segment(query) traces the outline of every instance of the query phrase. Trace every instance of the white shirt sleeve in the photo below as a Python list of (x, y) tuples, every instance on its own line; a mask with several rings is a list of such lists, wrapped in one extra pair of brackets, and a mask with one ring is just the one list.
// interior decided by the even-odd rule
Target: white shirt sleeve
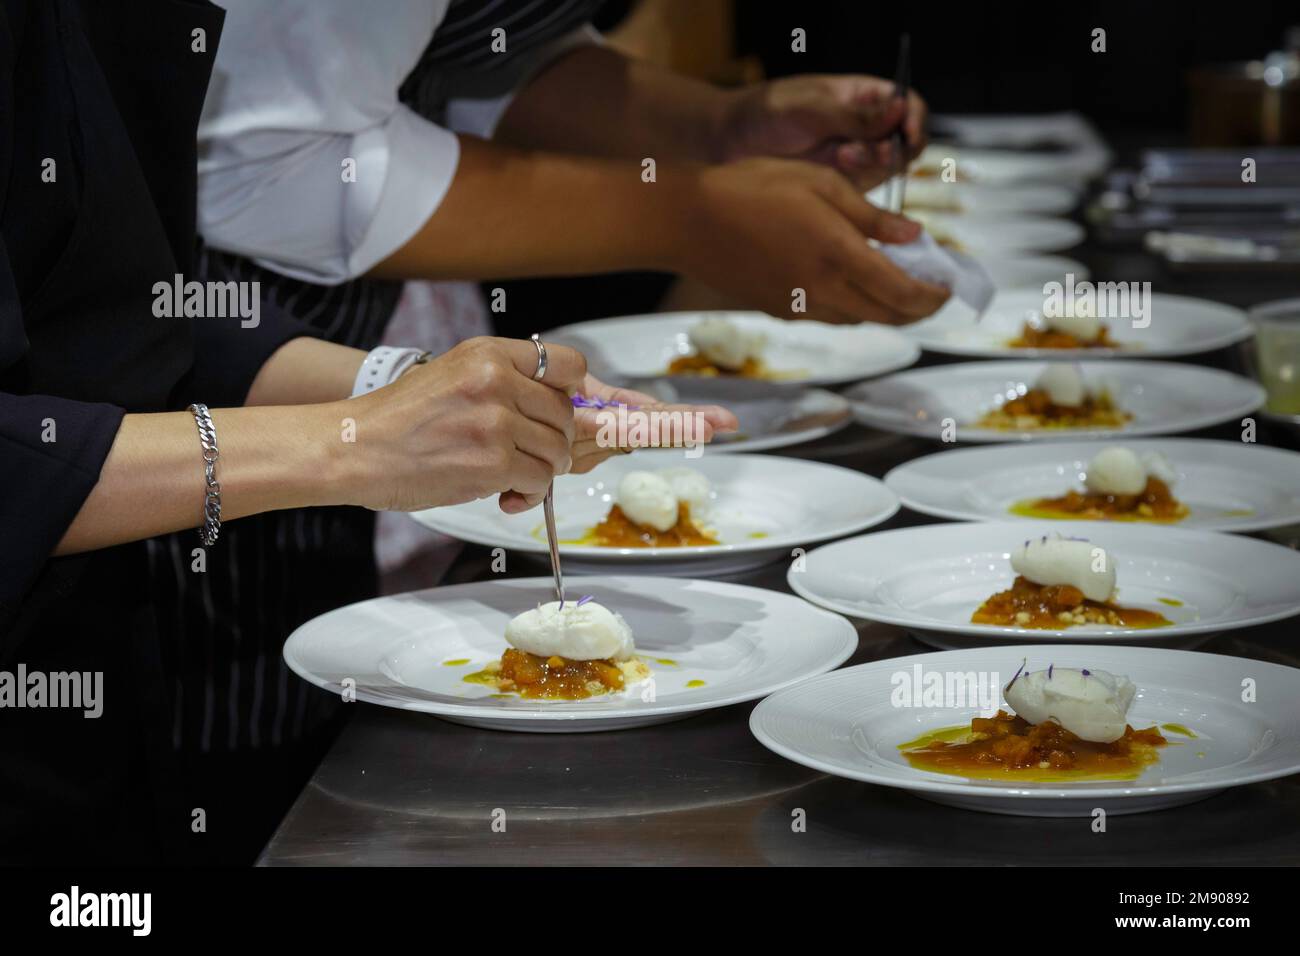
[(409, 241), (440, 205), (455, 175), (460, 146), (454, 130), (489, 137), (519, 85), (561, 53), (597, 38), (590, 28), (576, 30), (492, 70), (445, 78), (451, 99), (446, 130), (423, 118), (398, 101), (398, 87), (416, 64), (446, 12), (450, 0), (385, 0), (381, 11), (353, 0), (222, 0), (227, 14), (199, 131), (198, 228), (210, 246), (244, 255), (279, 273), (330, 286), (362, 275)]
[(280, 273), (324, 284), (336, 284), (361, 275), (411, 238), (439, 205), (454, 176), (460, 149), (454, 134), (423, 119), (398, 101), (397, 91), (445, 14), (448, 0), (385, 0), (383, 16), (351, 0), (223, 0), (227, 15), (199, 131), (198, 225), (208, 244), (247, 256)]

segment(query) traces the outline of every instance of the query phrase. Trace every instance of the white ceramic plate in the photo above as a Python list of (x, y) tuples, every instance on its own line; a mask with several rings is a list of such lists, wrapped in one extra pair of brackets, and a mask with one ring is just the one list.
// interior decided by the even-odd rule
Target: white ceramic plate
[(790, 595), (733, 584), (640, 576), (571, 578), (565, 584), (572, 597), (589, 594), (624, 617), (632, 627), (638, 652), (650, 667), (653, 678), (614, 694), (578, 701), (536, 701), (512, 695), (495, 696), (490, 687), (463, 681), (466, 675), (499, 658), (505, 647), (504, 628), (513, 615), (555, 597), (551, 578), (511, 579), (450, 586), (360, 602), (322, 615), (299, 627), (285, 643), (284, 658), (294, 672), (319, 687), (340, 694), (349, 678), (357, 700), (438, 715), (450, 720), (485, 728), (541, 732), (583, 732), (643, 726), (762, 697), (782, 687), (836, 667), (854, 653), (857, 633), (844, 618), (819, 610)]
[[(833, 672), (782, 691), (761, 702), (751, 714), (750, 728), (760, 742), (781, 756), (824, 773), (910, 791), (931, 800), (973, 810), (1027, 816), (1092, 816), (1098, 807), (1113, 815), (1166, 808), (1208, 797), (1227, 788), (1284, 777), (1300, 771), (1300, 670), (1282, 665), (1215, 654), (1117, 646), (1037, 645), (1019, 648), (952, 651), (876, 661)], [(894, 707), (894, 691), (915, 674), (986, 675), (996, 698), (1025, 658), (1033, 671), (1048, 666), (1094, 668), (1128, 676), (1138, 687), (1128, 720), (1135, 729), (1177, 723), (1197, 734), (1192, 738), (1162, 729), (1170, 744), (1160, 750), (1159, 760), (1133, 780), (1076, 783), (980, 780), (915, 769), (897, 747), (939, 729), (967, 724), (982, 708), (945, 701), (948, 706)], [(1257, 702), (1242, 703), (1242, 683), (1249, 677), (1259, 689)]]
[(932, 142), (909, 168), (910, 174), (920, 180), (937, 179), (948, 170), (955, 170), (956, 182), (1005, 187), (1014, 187), (1030, 182), (1050, 182), (1076, 186), (1099, 174), (1110, 159), (1105, 150), (1086, 145), (1076, 149), (1058, 152), (969, 147)]
[(915, 210), (930, 210), (954, 215), (989, 216), (1024, 214), (1043, 215), (1068, 214), (1078, 202), (1078, 193), (1072, 188), (1057, 184), (1024, 184), (1018, 187), (982, 186), (964, 183), (947, 183), (931, 180), (912, 180), (905, 191), (905, 212)]
[[(684, 466), (703, 472), (714, 488), (713, 512), (701, 523), (716, 530), (720, 545), (682, 548), (616, 548), (560, 543), (565, 568), (609, 570), (613, 567), (668, 574), (729, 573), (766, 564), (799, 546), (859, 532), (889, 519), (899, 508), (897, 499), (879, 480), (845, 468), (809, 461), (762, 455), (708, 455), (692, 460), (667, 454), (615, 456), (587, 474), (557, 477), (554, 498), (558, 533), (562, 542), (578, 539), (607, 515), (622, 476), (629, 471)], [(543, 557), (549, 553), (540, 508), (520, 515), (502, 514), (494, 498), (415, 513), (413, 517), (425, 526), (465, 541)]]
[[(1076, 282), (1088, 280), (1090, 273), (1086, 266), (1075, 260), (1060, 256), (1010, 253), (974, 257), (983, 266), (998, 289), (1028, 289), (1041, 290), (1046, 283), (1054, 281), (1063, 282), (1066, 275), (1073, 275)], [(913, 326), (904, 326), (905, 331)], [(973, 309), (968, 312), (973, 317)]]
[(946, 419), (956, 423), (955, 437), (958, 442), (1003, 442), (1025, 440), (1070, 440), (1168, 434), (1197, 430), (1245, 416), (1263, 404), (1266, 395), (1257, 382), (1227, 372), (1187, 364), (1136, 360), (1076, 362), (1090, 388), (1107, 388), (1118, 407), (1135, 417), (1119, 428), (1003, 430), (976, 427), (975, 422), (1006, 400), (1029, 390), (1048, 364), (1040, 361), (980, 361), (916, 369), (857, 385), (845, 392), (860, 423), (890, 431), (941, 440)]
[(996, 358), (1102, 359), (1116, 357), (1170, 357), (1203, 353), (1235, 344), (1251, 337), (1253, 330), (1243, 310), (1202, 299), (1153, 293), (1146, 307), (1145, 327), (1136, 328), (1131, 318), (1112, 318), (1103, 320), (1120, 348), (1064, 349), (1026, 349), (1009, 347), (1008, 341), (1018, 336), (1026, 322), (1041, 328), (1044, 296), (1040, 288), (1036, 290), (999, 291), (978, 321), (972, 309), (959, 302), (950, 302), (929, 318), (905, 327), (903, 332), (929, 351), (960, 356)]
[[(1023, 184), (1017, 187), (987, 186), (959, 182), (949, 183), (937, 179), (909, 178), (905, 192), (904, 214), (937, 213), (956, 216), (1054, 215), (1067, 214), (1078, 204), (1079, 192), (1067, 186), (1049, 183)], [(888, 204), (887, 185), (881, 185), (867, 194), (868, 200), (883, 208)]]
[[(933, 134), (953, 141), (960, 147), (999, 150), (1029, 150), (1064, 149), (1070, 152), (1085, 151), (1109, 154), (1104, 141), (1093, 125), (1079, 113), (1070, 110), (1053, 113), (1016, 114), (931, 114), (930, 125)], [(1090, 170), (1091, 174), (1099, 173), (1105, 168), (1103, 163)]]
[[(841, 395), (827, 390), (753, 380), (676, 376), (677, 377), (627, 381), (629, 387), (648, 393), (667, 403), (722, 404), (737, 416), (739, 427), (735, 433), (717, 434), (707, 448), (708, 454), (765, 451), (808, 442), (836, 432), (850, 424), (853, 416), (849, 402)], [(681, 455), (680, 449), (646, 449), (641, 454)]]
[(767, 337), (764, 363), (785, 382), (807, 384), (834, 384), (856, 381), (913, 365), (921, 351), (914, 343), (893, 329), (877, 325), (836, 326), (812, 321), (783, 321), (758, 312), (677, 312), (597, 320), (558, 328), (547, 335), (546, 340), (575, 347), (586, 355), (591, 372), (604, 380), (662, 376), (673, 359), (692, 353), (687, 332), (706, 317), (723, 317), (748, 330), (762, 331)]
[(1000, 216), (948, 215), (926, 211), (909, 211), (908, 216), (922, 223), (938, 242), (956, 241), (964, 252), (976, 257), (989, 257), (1014, 253), (1062, 251), (1079, 244), (1085, 236), (1083, 228), (1071, 220), (1032, 216)]
[[(961, 520), (1026, 520), (1008, 511), (1017, 502), (1059, 496), (1072, 489), (1081, 489), (1088, 462), (1109, 443), (1094, 442), (1042, 443), (1010, 449), (1003, 446), (953, 449), (915, 459), (895, 468), (885, 478), (886, 485), (912, 510), (937, 517)], [(1172, 491), (1191, 511), (1176, 527), (1194, 530), (1236, 532), (1258, 531), (1300, 523), (1300, 453), (1257, 444), (1197, 439), (1141, 439), (1128, 444), (1138, 455), (1156, 451), (1168, 460), (1179, 476)]]
[[(1180, 644), (1195, 636), (1267, 623), (1300, 613), (1300, 553), (1278, 545), (1234, 535), (1134, 524), (1022, 520), (1001, 522), (935, 524), (859, 536), (810, 551), (802, 563), (793, 563), (787, 579), (797, 594), (836, 612), (903, 627), (927, 642), (950, 646), (1042, 642), (1053, 637), (1066, 641), (1142, 644)], [(1011, 586), (1015, 576), (1009, 554), (1025, 540), (1056, 532), (1086, 539), (1106, 549), (1116, 569), (1119, 604), (1161, 612), (1172, 625), (1139, 630), (1096, 625), (1044, 630), (971, 623), (971, 614), (990, 596)]]

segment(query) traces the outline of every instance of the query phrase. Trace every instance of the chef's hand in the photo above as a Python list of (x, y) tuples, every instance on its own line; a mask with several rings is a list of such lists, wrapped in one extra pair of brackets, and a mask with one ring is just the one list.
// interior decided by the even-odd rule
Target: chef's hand
[[(716, 433), (734, 431), (739, 427), (735, 415), (727, 409), (714, 405), (665, 404), (650, 395), (629, 389), (610, 386), (588, 374), (578, 390), (578, 401), (587, 405), (575, 409), (575, 437), (572, 448), (572, 473), (586, 473), (610, 457), (636, 447), (682, 447), (711, 441)], [(501, 496), (500, 506), (506, 513), (517, 513), (539, 504), (542, 497), (510, 493)], [(660, 417), (658, 429), (637, 428), (638, 416), (647, 416), (652, 413), (671, 413), (671, 417)], [(623, 421), (628, 425), (627, 435), (619, 435), (617, 430), (620, 418), (617, 407), (593, 407), (612, 404), (629, 406)]]
[(866, 241), (868, 237), (889, 243), (911, 242), (922, 232), (918, 223), (870, 205), (848, 181), (827, 167), (779, 159), (751, 159), (694, 169), (687, 187), (667, 194), (684, 205), (674, 247), (677, 269), (775, 316), (838, 323), (874, 322), (903, 325), (934, 313), (950, 295), (947, 289), (911, 278)]
[(579, 351), (560, 345), (547, 345), (548, 367), (542, 382), (531, 380), (537, 366), (537, 349), (531, 341), (478, 337), (464, 342), (427, 363), (413, 367), (392, 384), (368, 394), (330, 406), (330, 413), (355, 421), (355, 441), (337, 456), (345, 466), (346, 502), (378, 510), (410, 511), (465, 502), (510, 491), (539, 502), (554, 475), (567, 473), (572, 466), (575, 423), (570, 394), (586, 380), (586, 360)]
[(869, 189), (889, 177), (893, 157), (892, 134), (901, 127), (909, 160), (916, 157), (925, 145), (926, 103), (912, 91), (905, 102), (894, 95), (893, 81), (862, 75), (804, 75), (755, 84), (732, 93), (719, 127), (718, 155), (724, 160), (760, 156), (804, 159), (830, 166), (851, 179), (861, 189)]

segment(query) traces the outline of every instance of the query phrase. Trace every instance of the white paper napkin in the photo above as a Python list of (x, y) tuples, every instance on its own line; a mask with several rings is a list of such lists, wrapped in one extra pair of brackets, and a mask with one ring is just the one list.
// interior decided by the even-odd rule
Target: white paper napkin
[(996, 291), (994, 282), (982, 265), (969, 255), (942, 247), (928, 232), (923, 232), (918, 239), (906, 244), (877, 243), (877, 248), (904, 271), (916, 279), (948, 287), (955, 297), (969, 306), (979, 315), (987, 308)]

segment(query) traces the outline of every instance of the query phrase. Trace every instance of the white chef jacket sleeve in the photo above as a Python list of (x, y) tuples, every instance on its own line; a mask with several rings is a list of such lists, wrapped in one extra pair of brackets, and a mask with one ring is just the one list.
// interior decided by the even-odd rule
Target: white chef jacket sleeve
[(593, 28), (582, 27), (495, 68), (447, 76), (448, 129), (424, 119), (399, 101), (398, 90), (446, 12), (447, 0), (389, 0), (383, 17), (350, 0), (224, 0), (227, 16), (199, 132), (198, 228), (210, 246), (244, 255), (275, 272), (321, 284), (336, 285), (362, 275), (408, 242), (439, 207), (454, 177), (460, 153), (456, 131), (489, 137), (520, 85), (553, 59), (580, 45), (600, 41)]
[(199, 132), (198, 223), (209, 245), (246, 256), (279, 273), (323, 284), (337, 284), (361, 275), (406, 243), (432, 215), (449, 189), (460, 156), (457, 135), (420, 117), (398, 101), (398, 87), (416, 62), (446, 10), (446, 1), (390, 0), (383, 17), (350, 0), (223, 0), (227, 16)]

